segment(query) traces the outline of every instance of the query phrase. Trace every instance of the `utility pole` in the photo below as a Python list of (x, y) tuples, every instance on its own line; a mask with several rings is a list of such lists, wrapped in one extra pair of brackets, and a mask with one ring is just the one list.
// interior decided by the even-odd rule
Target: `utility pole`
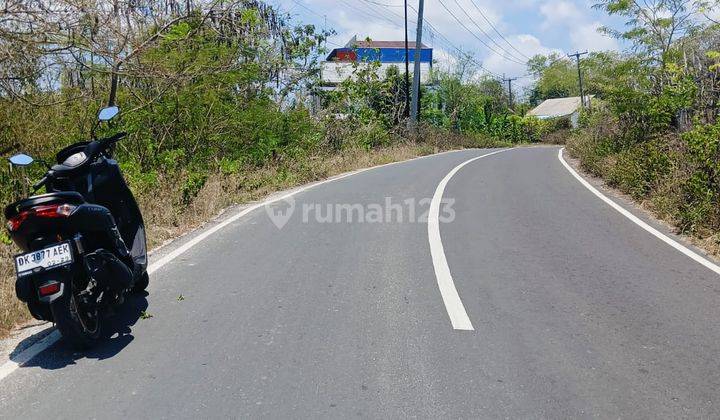
[(580, 56), (588, 53), (587, 51), (581, 52), (577, 52), (573, 54), (568, 54), (568, 57), (574, 57), (576, 58), (578, 74), (581, 103), (582, 108), (586, 106), (584, 94), (582, 76), (580, 64)]
[(417, 126), (419, 109), (420, 74), (420, 62), (422, 39), (423, 13), (424, 9), (424, 0), (419, 0), (418, 8), (417, 31), (415, 48), (414, 63), (413, 88), (410, 123), (413, 127)]
[(518, 79), (517, 77), (513, 78), (505, 78), (505, 74), (503, 72), (503, 82), (507, 82), (508, 84), (509, 103), (508, 108), (511, 109), (513, 105), (512, 88), (512, 82)]
[(407, 119), (410, 113), (410, 92), (409, 69), (409, 53), (408, 30), (408, 4), (406, 0), (404, 2), (404, 11), (405, 45), (405, 110), (404, 114)]

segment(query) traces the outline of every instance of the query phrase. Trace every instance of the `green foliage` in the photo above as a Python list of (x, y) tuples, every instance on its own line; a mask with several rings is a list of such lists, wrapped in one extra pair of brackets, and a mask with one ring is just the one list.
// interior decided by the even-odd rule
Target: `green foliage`
[[(424, 92), (421, 116), (423, 120), (435, 126), (456, 132), (490, 138), (509, 144), (537, 142), (545, 140), (546, 135), (561, 128), (563, 124), (556, 121), (542, 121), (532, 117), (520, 117), (507, 108), (508, 99), (501, 83), (497, 80), (489, 77), (473, 78), (465, 80), (459, 75), (468, 69), (463, 66), (463, 72), (435, 72), (436, 88)], [(528, 109), (522, 105), (517, 108)]]
[(637, 199), (645, 197), (657, 186), (658, 182), (669, 175), (671, 162), (664, 142), (660, 140), (637, 145), (622, 151), (615, 156), (616, 164), (609, 168), (607, 176), (610, 183), (619, 187)]
[(540, 77), (533, 87), (528, 98), (531, 103), (538, 104), (546, 99), (567, 97), (572, 96), (579, 96), (579, 88), (575, 66), (571, 61), (553, 53), (548, 56), (537, 55), (528, 62), (528, 67), (531, 73)]
[(8, 245), (12, 244), (12, 240), (9, 236), (7, 232), (4, 230), (0, 230), (0, 243), (5, 244), (3, 245)]
[(603, 28), (604, 32), (632, 43), (635, 52), (640, 60), (648, 60), (663, 67), (668, 61), (672, 61), (672, 55), (673, 44), (676, 39), (689, 34), (698, 27), (698, 20), (692, 17), (701, 11), (702, 1), (690, 2), (686, 0), (662, 0), (642, 3), (628, 0), (601, 0), (594, 7), (605, 11), (611, 15), (616, 15), (626, 19), (625, 31), (619, 31), (608, 28)]
[(190, 203), (195, 197), (205, 184), (208, 178), (208, 174), (204, 172), (190, 172), (184, 182), (182, 186), (181, 194), (182, 200), (182, 204), (186, 205)]
[[(554, 53), (547, 56), (537, 55), (530, 59), (528, 63), (528, 70), (538, 79), (529, 91), (528, 100), (530, 104), (536, 105), (546, 99), (576, 96), (580, 96), (577, 68), (576, 62), (566, 57)], [(609, 86), (615, 85), (617, 76), (627, 73), (616, 69), (623, 61), (617, 53), (611, 52), (592, 52), (581, 59), (581, 71), (583, 76), (584, 94), (602, 97)]]
[(713, 125), (705, 125), (697, 127), (691, 131), (683, 134), (682, 138), (687, 143), (686, 163), (692, 170), (692, 174), (682, 188), (686, 200), (681, 207), (681, 226), (687, 230), (693, 230), (709, 221), (720, 223), (720, 121)]
[[(123, 130), (130, 134), (118, 145), (117, 156), (132, 188), (141, 194), (149, 192), (170, 181), (176, 182), (180, 198), (178, 205), (187, 205), (204, 185), (208, 174), (218, 172), (233, 174), (277, 160), (300, 157), (314, 152), (323, 141), (324, 127), (313, 120), (302, 102), (290, 106), (283, 98), (290, 92), (302, 93), (302, 81), (312, 81), (317, 70), (317, 54), (327, 32), (318, 33), (312, 25), (291, 26), (264, 5), (249, 1), (232, 5), (240, 23), (216, 22), (201, 18), (201, 13), (192, 13), (169, 26), (155, 42), (151, 42), (123, 68), (122, 83), (118, 86), (117, 101), (123, 111), (111, 127), (102, 127), (97, 135)], [(61, 146), (87, 139), (97, 111), (102, 106), (107, 92), (96, 87), (109, 85), (108, 68), (75, 66), (68, 62), (69, 72), (76, 72), (87, 83), (77, 86), (62, 82), (55, 90), (30, 92), (19, 101), (0, 94), (0, 148), (3, 154), (22, 151), (50, 162), (54, 162), (54, 154)], [(0, 199), (5, 203), (19, 195), (25, 182), (18, 171), (11, 173), (0, 172)], [(277, 71), (282, 66), (294, 66), (298, 79), (282, 79)], [(39, 164), (28, 169), (28, 176), (35, 179), (42, 171)], [(136, 33), (138, 39), (147, 38), (156, 28), (150, 25), (148, 34)], [(282, 80), (284, 88), (272, 89), (270, 84)]]
[(139, 162), (138, 161), (128, 157), (128, 159), (121, 159), (119, 162), (121, 168), (130, 186), (134, 191), (143, 192), (149, 191), (158, 186), (158, 170), (155, 168), (148, 170), (143, 170)]
[(708, 69), (712, 71), (720, 71), (720, 51), (707, 51), (706, 55), (712, 62)]
[[(675, 222), (681, 231), (702, 235), (720, 231), (720, 120), (716, 104), (720, 98), (716, 70), (717, 56), (715, 50), (720, 34), (718, 26), (696, 29), (693, 35), (662, 46), (657, 43), (660, 38), (669, 39), (670, 34), (647, 34), (648, 29), (654, 28), (661, 32), (679, 24), (662, 18), (647, 22), (635, 22), (636, 28), (625, 35), (639, 47), (640, 53), (611, 62), (608, 70), (615, 78), (607, 78), (597, 85), (602, 100), (596, 103), (592, 112), (582, 115), (582, 129), (573, 134), (568, 147), (586, 169), (607, 179), (610, 183), (639, 200), (647, 200), (662, 215)], [(634, 6), (615, 2), (605, 4), (625, 13), (631, 13)]]
[(389, 67), (384, 76), (379, 74), (380, 62), (355, 62), (352, 76), (341, 83), (337, 89), (327, 94), (324, 99), (324, 103), (327, 113), (334, 113), (348, 119), (348, 123), (362, 125), (366, 124), (375, 125), (379, 124), (387, 128), (397, 125), (402, 120), (405, 110), (404, 103), (405, 94), (403, 78), (396, 66)]
[(620, 123), (626, 131), (626, 140), (628, 144), (632, 144), (643, 139), (647, 135), (664, 131), (670, 128), (679, 111), (692, 107), (696, 86), (692, 79), (669, 66), (664, 72), (668, 80), (659, 90), (653, 86), (654, 75), (646, 69), (638, 68), (641, 64), (635, 60), (629, 60), (615, 67), (618, 76), (614, 84), (608, 86), (604, 94), (613, 113), (618, 116)]
[(365, 149), (369, 149), (386, 146), (390, 145), (391, 137), (386, 128), (381, 124), (377, 122), (368, 122), (357, 127), (350, 138), (349, 144), (360, 147)]

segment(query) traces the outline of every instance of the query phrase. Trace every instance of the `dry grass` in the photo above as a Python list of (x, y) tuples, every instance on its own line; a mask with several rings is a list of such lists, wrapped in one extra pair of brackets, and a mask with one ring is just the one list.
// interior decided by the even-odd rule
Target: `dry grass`
[(565, 145), (567, 141), (571, 134), (572, 130), (567, 128), (553, 131), (542, 136), (541, 143), (545, 144), (556, 145)]
[(3, 337), (9, 330), (9, 328), (19, 322), (29, 319), (29, 314), (24, 304), (16, 298), (14, 285), (15, 277), (15, 273), (12, 261), (12, 255), (16, 253), (17, 249), (8, 245), (2, 244), (0, 248), (0, 337)]
[[(312, 156), (295, 162), (281, 162), (262, 168), (256, 168), (231, 175), (217, 173), (210, 175), (194, 200), (187, 206), (179, 206), (181, 192), (180, 177), (160, 179), (160, 187), (137, 197), (147, 223), (150, 249), (201, 225), (230, 205), (257, 200), (274, 192), (361, 168), (387, 163), (458, 148), (485, 145), (460, 137), (432, 132), (428, 136), (432, 141), (417, 142), (410, 141), (375, 150), (349, 149), (333, 154)], [(17, 300), (14, 289), (14, 272), (11, 256), (19, 251), (14, 245), (0, 244), (0, 337), (4, 336), (15, 326), (31, 319), (24, 304)]]
[[(628, 200), (636, 203), (644, 210), (688, 242), (703, 250), (710, 256), (720, 261), (720, 221), (717, 210), (690, 228), (683, 228), (682, 212), (694, 207), (688, 205), (688, 198), (685, 185), (698, 169), (685, 154), (685, 144), (677, 134), (671, 133), (658, 138), (659, 149), (670, 162), (667, 172), (655, 177), (647, 183), (639, 176), (648, 166), (645, 161), (628, 159), (619, 153), (598, 153), (598, 146), (605, 138), (614, 138), (618, 136), (617, 122), (597, 123), (571, 137), (568, 142), (568, 151), (572, 157), (577, 159), (577, 164), (585, 173), (602, 179), (605, 187)], [(639, 155), (645, 157), (652, 143), (648, 142), (638, 145), (645, 154)]]

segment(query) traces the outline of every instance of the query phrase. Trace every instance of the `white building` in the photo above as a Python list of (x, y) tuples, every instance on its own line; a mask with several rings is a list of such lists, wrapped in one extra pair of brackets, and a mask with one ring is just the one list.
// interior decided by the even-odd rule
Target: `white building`
[[(402, 75), (405, 69), (405, 41), (358, 41), (354, 36), (344, 47), (332, 49), (325, 62), (321, 62), (321, 79), (326, 85), (333, 86), (351, 77), (356, 66), (370, 65), (368, 63), (379, 63), (378, 75), (383, 78), (389, 67), (396, 66)], [(421, 83), (426, 83), (429, 79), (429, 74), (432, 68), (432, 49), (422, 44), (420, 57)], [(415, 50), (415, 42), (409, 42), (408, 51), (410, 62), (410, 74), (413, 74), (414, 66), (413, 62)]]
[[(533, 115), (540, 119), (563, 118), (569, 118), (572, 127), (577, 128), (579, 117), (579, 112), (581, 108), (581, 97), (568, 97), (566, 98), (560, 98), (548, 99), (527, 113), (529, 115)], [(594, 95), (586, 95), (585, 98), (586, 103), (588, 103)]]

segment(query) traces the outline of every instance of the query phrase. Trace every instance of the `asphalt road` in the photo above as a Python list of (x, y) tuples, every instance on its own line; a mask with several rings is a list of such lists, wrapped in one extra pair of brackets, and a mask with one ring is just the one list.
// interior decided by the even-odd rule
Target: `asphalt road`
[[(720, 410), (720, 277), (637, 226), (584, 188), (559, 162), (556, 148), (525, 148), (506, 151), (468, 163), (448, 181), (442, 197), (452, 200), (453, 220), (440, 223), (442, 246), (457, 292), (473, 330), (454, 329), (439, 289), (428, 237), (428, 225), (403, 209), (403, 221), (394, 220), (330, 223), (315, 220), (312, 210), (303, 221), (304, 208), (327, 210), (327, 204), (361, 204), (367, 220), (373, 204), (416, 202), (416, 217), (421, 219), (441, 180), (458, 164), (489, 151), (473, 150), (450, 153), (378, 168), (295, 194), (294, 213), (280, 230), (261, 208), (225, 227), (153, 274), (148, 297), (135, 297), (115, 321), (121, 332), (89, 353), (75, 354), (59, 342), (0, 382), (0, 418), (355, 418), (719, 418)], [(144, 309), (152, 318), (138, 318)]]

